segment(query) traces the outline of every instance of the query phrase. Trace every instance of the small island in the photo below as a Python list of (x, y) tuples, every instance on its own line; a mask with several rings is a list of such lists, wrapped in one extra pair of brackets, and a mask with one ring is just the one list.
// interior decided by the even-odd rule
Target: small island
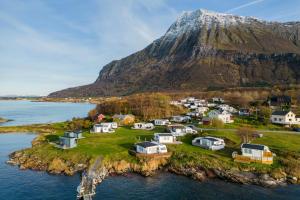
[(8, 122), (13, 120), (7, 119), (0, 117), (0, 123), (3, 123)]

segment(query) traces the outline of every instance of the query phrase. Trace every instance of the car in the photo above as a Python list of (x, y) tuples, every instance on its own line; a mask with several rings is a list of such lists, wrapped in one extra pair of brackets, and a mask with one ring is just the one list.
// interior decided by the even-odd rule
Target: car
[(300, 132), (300, 128), (293, 128), (293, 131), (298, 132)]

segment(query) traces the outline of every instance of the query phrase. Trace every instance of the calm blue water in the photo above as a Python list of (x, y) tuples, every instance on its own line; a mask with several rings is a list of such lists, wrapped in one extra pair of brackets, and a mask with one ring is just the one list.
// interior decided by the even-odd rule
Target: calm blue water
[[(300, 193), (300, 186), (292, 186), (270, 189), (254, 186), (248, 186), (233, 184), (221, 181), (210, 181), (201, 183), (182, 176), (178, 176), (167, 173), (160, 173), (153, 177), (145, 178), (134, 174), (130, 174), (126, 177), (121, 176), (111, 177), (107, 178), (102, 184), (97, 187), (97, 193), (94, 199), (97, 200), (139, 199), (143, 200), (150, 199), (164, 200), (171, 199), (177, 200), (184, 199), (189, 199), (214, 200), (218, 199), (223, 200), (258, 200), (262, 199), (271, 200), (292, 200), (299, 199)], [(75, 191), (80, 179), (79, 175), (70, 177), (59, 175), (50, 175), (44, 172), (31, 171), (29, 170), (24, 171), (20, 170), (16, 167), (5, 164), (8, 154), (13, 151), (30, 146), (30, 142), (35, 136), (32, 134), (0, 134), (0, 199), (8, 200), (75, 200), (76, 195)]]
[(0, 126), (9, 126), (31, 124), (40, 123), (44, 123), (57, 122), (69, 120), (75, 117), (86, 117), (88, 112), (96, 106), (92, 104), (82, 103), (67, 103), (45, 102), (41, 102), (19, 101), (0, 101), (0, 117), (15, 120), (10, 122), (0, 124)]

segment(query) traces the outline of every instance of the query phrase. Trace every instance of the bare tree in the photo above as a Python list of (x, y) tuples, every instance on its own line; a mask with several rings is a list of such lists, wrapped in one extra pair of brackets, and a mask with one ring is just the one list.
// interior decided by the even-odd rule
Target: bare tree
[(254, 128), (250, 127), (241, 127), (239, 128), (238, 128), (236, 132), (237, 134), (241, 139), (242, 143), (250, 143), (255, 137), (256, 130)]

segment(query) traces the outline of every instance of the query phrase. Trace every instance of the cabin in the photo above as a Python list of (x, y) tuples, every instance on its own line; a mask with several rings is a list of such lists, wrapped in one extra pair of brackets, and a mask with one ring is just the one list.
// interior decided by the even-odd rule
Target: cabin
[(167, 149), (166, 145), (158, 143), (159, 142), (154, 142), (144, 141), (146, 142), (142, 142), (135, 145), (136, 147), (136, 151), (137, 153), (146, 154), (156, 154), (167, 153)]
[(208, 117), (203, 117), (202, 120), (203, 121), (198, 123), (200, 124), (207, 125), (211, 125), (212, 123), (212, 119)]
[(198, 112), (194, 111), (192, 112), (190, 112), (186, 113), (186, 116), (193, 117), (199, 117), (203, 115)]
[(149, 130), (153, 130), (155, 127), (153, 123), (134, 123), (134, 127), (133, 125), (132, 129)]
[(100, 124), (96, 124), (94, 125), (92, 130), (89, 132), (94, 133), (114, 133), (115, 131), (116, 130), (112, 127), (117, 127), (111, 123), (102, 123)]
[(154, 125), (157, 126), (163, 126), (170, 125), (171, 124), (169, 120), (167, 119), (155, 119), (154, 121)]
[(66, 149), (74, 148), (77, 147), (77, 139), (74, 137), (68, 137), (62, 136), (60, 137), (59, 138), (59, 148)]
[(187, 134), (195, 134), (198, 132), (190, 127), (185, 126), (180, 124), (175, 124), (173, 125), (169, 125), (168, 128), (167, 128), (170, 133), (174, 136), (183, 136)]
[(74, 131), (72, 132), (68, 131), (64, 133), (64, 137), (67, 137), (79, 139), (83, 138), (82, 133), (82, 131), (78, 130), (80, 131)]
[(250, 116), (250, 109), (245, 108), (241, 108), (238, 113), (240, 117), (241, 116)]
[(300, 117), (295, 115), (292, 111), (276, 111), (272, 113), (271, 118), (271, 123), (275, 124), (288, 125), (295, 125), (300, 124)]
[(217, 107), (220, 112), (225, 111), (231, 113), (238, 113), (238, 110), (231, 106), (226, 104), (221, 104), (217, 106)]
[(192, 141), (192, 145), (201, 147), (206, 149), (213, 150), (220, 150), (225, 148), (225, 143), (223, 139), (219, 138), (206, 136), (207, 137), (197, 137)]
[(176, 141), (176, 137), (174, 136), (170, 133), (155, 133), (154, 136), (154, 141), (155, 141), (162, 144), (170, 144), (178, 142)]
[(224, 103), (224, 99), (219, 97), (213, 97), (212, 100), (213, 103), (221, 104)]
[(289, 107), (291, 105), (292, 101), (291, 97), (286, 95), (280, 95), (278, 96), (273, 96), (268, 98), (268, 102), (269, 106), (274, 107)]
[(232, 115), (229, 112), (225, 111), (222, 112), (218, 110), (213, 110), (208, 113), (208, 117), (212, 119), (218, 119), (222, 121), (224, 123), (232, 123), (235, 121), (232, 119)]
[(120, 126), (126, 126), (131, 125), (133, 124), (135, 120), (135, 116), (130, 114), (124, 114), (126, 115), (120, 114), (116, 114), (112, 117), (113, 119), (113, 121), (117, 123)]
[(179, 123), (186, 123), (190, 121), (191, 119), (191, 117), (187, 116), (173, 116), (171, 120), (171, 121)]
[(241, 145), (242, 156), (237, 156), (235, 157), (235, 161), (243, 161), (243, 160), (247, 162), (257, 162), (265, 164), (272, 164), (273, 162), (273, 154), (266, 145), (254, 144), (245, 143)]
[(199, 107), (196, 109), (196, 113), (197, 112), (203, 115), (203, 114), (209, 110), (209, 108), (207, 107)]

